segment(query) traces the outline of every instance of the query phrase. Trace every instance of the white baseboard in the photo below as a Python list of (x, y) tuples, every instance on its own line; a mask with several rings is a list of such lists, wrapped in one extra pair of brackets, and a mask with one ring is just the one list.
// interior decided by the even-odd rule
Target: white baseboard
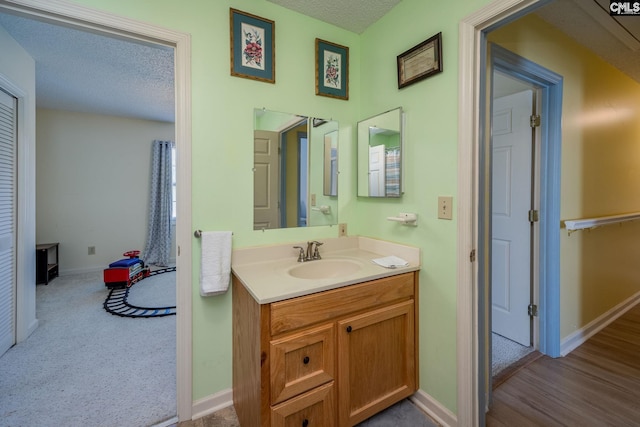
[(233, 392), (231, 388), (229, 388), (193, 402), (192, 409), (192, 420), (198, 419), (227, 407), (233, 405)]
[(616, 320), (640, 302), (640, 291), (628, 299), (617, 305), (589, 323), (582, 328), (567, 336), (561, 343), (561, 355), (565, 356), (585, 342), (594, 335)]
[(91, 266), (93, 267), (88, 267), (73, 269), (68, 269), (60, 270), (59, 273), (60, 276), (66, 276), (70, 275), (81, 274), (101, 272), (107, 267), (105, 266)]
[(176, 426), (179, 422), (179, 418), (176, 416), (164, 421), (154, 425), (151, 427), (169, 427)]
[[(96, 266), (91, 266), (79, 268), (71, 269), (66, 269), (60, 270), (59, 275), (61, 276), (65, 276), (77, 274), (83, 274), (90, 273), (103, 272), (105, 268), (108, 268), (108, 262), (107, 264)], [(174, 266), (176, 262), (174, 257), (168, 261), (170, 266)]]
[(420, 389), (409, 398), (409, 399), (432, 418), (440, 425), (444, 427), (453, 427), (457, 426), (457, 416), (428, 394)]
[(39, 325), (39, 321), (38, 319), (34, 319), (32, 323), (29, 325), (25, 339), (29, 337), (38, 327)]

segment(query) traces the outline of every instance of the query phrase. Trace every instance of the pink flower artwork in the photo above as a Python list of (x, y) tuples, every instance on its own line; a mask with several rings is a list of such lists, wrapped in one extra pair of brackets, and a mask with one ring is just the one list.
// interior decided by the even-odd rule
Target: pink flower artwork
[(325, 50), (324, 57), (324, 71), (324, 78), (325, 86), (331, 87), (337, 89), (341, 89), (341, 80), (340, 76), (341, 70), (341, 56)]
[(242, 23), (242, 33), (244, 37), (244, 46), (242, 58), (242, 65), (248, 67), (263, 70), (265, 69), (264, 64), (264, 51), (263, 47), (264, 33), (263, 29)]

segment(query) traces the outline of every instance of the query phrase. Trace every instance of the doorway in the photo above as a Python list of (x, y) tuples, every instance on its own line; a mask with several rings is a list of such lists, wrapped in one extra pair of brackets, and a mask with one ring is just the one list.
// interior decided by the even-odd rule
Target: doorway
[(534, 337), (537, 331), (536, 312), (538, 266), (536, 253), (537, 243), (539, 239), (537, 223), (539, 178), (539, 121), (535, 120), (538, 113), (538, 91), (534, 85), (495, 69), (492, 74), (491, 115), (491, 232), (491, 347), (491, 370), (494, 383), (498, 373), (506, 374), (513, 365), (536, 348)]
[[(176, 108), (175, 129), (175, 138), (179, 153), (176, 166), (178, 199), (176, 228), (177, 258), (176, 300), (177, 310), (176, 326), (177, 402), (178, 419), (183, 420), (190, 419), (192, 410), (191, 327), (191, 212), (191, 192), (189, 175), (191, 168), (190, 108)], [(54, 2), (42, 2), (35, 0), (23, 0), (20, 4), (0, 2), (0, 11), (18, 12), (29, 17), (37, 17), (53, 23), (91, 31), (100, 34), (166, 45), (174, 50), (175, 60), (175, 93), (177, 105), (190, 105), (190, 39), (189, 35), (97, 11), (80, 6), (69, 8)], [(25, 257), (18, 260), (18, 274), (32, 277), (24, 272), (35, 271), (33, 257)], [(18, 230), (18, 242), (25, 235), (30, 236), (35, 233), (35, 223), (28, 223)], [(19, 282), (18, 294), (24, 293), (20, 287), (27, 287), (27, 281)], [(26, 197), (18, 192), (18, 202)], [(18, 318), (18, 327), (23, 327), (22, 320)]]
[[(512, 116), (522, 116), (520, 141), (527, 141), (521, 152), (522, 159), (509, 165), (511, 169), (500, 165), (503, 154), (495, 151), (507, 143), (498, 143), (500, 135), (493, 135), (480, 142), (483, 152), (488, 152), (487, 158), (480, 164), (480, 177), (490, 172), (495, 182), (479, 190), (479, 211), (480, 223), (489, 222), (487, 235), (491, 241), (482, 246), (488, 249), (478, 256), (484, 260), (488, 281), (480, 281), (479, 286), (486, 292), (489, 303), (479, 303), (479, 328), (489, 331), (487, 344), (479, 342), (480, 354), (488, 354), (489, 361), (482, 362), (489, 369), (493, 355), (491, 337), (495, 328), (512, 339), (530, 350), (534, 347), (544, 354), (555, 357), (559, 355), (559, 218), (562, 82), (562, 77), (535, 63), (494, 44), (489, 44), (490, 69), (500, 77), (508, 76), (511, 80), (502, 82), (514, 85), (518, 93), (500, 98), (509, 100), (509, 109), (495, 101), (491, 106), (492, 132), (510, 127), (505, 124), (500, 125), (498, 117), (506, 111), (514, 112)], [(521, 252), (503, 250), (506, 239), (502, 239), (503, 219), (496, 218), (496, 206), (508, 206), (497, 211), (520, 209), (516, 231), (507, 230)], [(491, 401), (492, 377), (482, 387), (482, 394), (488, 397), (483, 408)], [(494, 310), (496, 301), (516, 312), (516, 318), (502, 316), (506, 310)], [(516, 193), (524, 194), (521, 201), (513, 205), (504, 201)], [(496, 171), (511, 171), (522, 168), (518, 179), (513, 172), (508, 179)], [(516, 97), (520, 100), (522, 113), (515, 113)], [(512, 123), (516, 120), (501, 119), (506, 123)], [(503, 196), (507, 189), (511, 190), (508, 197)], [(509, 323), (504, 330), (501, 323)], [(490, 217), (489, 221), (484, 220), (485, 215)], [(499, 261), (506, 258), (509, 262)]]

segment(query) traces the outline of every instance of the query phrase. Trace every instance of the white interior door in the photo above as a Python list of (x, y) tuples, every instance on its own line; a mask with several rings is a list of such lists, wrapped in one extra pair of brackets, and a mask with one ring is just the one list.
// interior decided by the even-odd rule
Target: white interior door
[(380, 197), (385, 197), (385, 145), (375, 146), (369, 147), (369, 196)]
[(492, 133), (492, 286), (492, 331), (526, 346), (531, 346), (531, 319), (527, 310), (531, 300), (531, 226), (528, 215), (531, 205), (532, 181), (532, 134), (530, 119), (533, 109), (533, 91), (528, 90), (516, 94), (494, 99)]
[(16, 313), (15, 306), (16, 287), (15, 252), (15, 202), (16, 186), (15, 182), (16, 146), (16, 110), (17, 100), (0, 89), (0, 356), (16, 343), (15, 322)]
[(254, 140), (254, 230), (279, 228), (278, 189), (279, 159), (279, 133), (267, 131), (255, 131)]

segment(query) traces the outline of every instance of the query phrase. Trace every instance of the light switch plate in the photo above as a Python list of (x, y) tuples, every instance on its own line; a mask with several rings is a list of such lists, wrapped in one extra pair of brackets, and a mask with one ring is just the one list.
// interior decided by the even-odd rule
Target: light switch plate
[(453, 197), (449, 196), (439, 196), (438, 199), (438, 219), (452, 220), (453, 208)]

